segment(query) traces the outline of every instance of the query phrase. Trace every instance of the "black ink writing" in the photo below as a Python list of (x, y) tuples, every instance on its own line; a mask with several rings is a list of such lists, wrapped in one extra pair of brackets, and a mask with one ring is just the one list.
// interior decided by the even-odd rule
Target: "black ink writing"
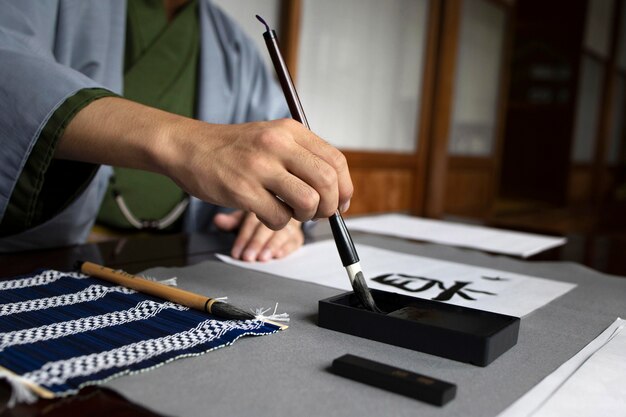
[(474, 282), (464, 281), (454, 281), (454, 283), (447, 288), (444, 282), (439, 280), (425, 277), (402, 274), (391, 273), (385, 274), (372, 278), (373, 281), (414, 293), (426, 291), (432, 288), (435, 288), (442, 291), (437, 296), (431, 299), (438, 301), (448, 301), (456, 295), (467, 300), (477, 300), (469, 294), (474, 293), (495, 296), (496, 293), (474, 289), (469, 287)]
[(487, 276), (481, 276), (482, 279), (490, 281), (507, 281), (511, 280), (509, 278), (505, 278), (498, 276), (493, 277)]

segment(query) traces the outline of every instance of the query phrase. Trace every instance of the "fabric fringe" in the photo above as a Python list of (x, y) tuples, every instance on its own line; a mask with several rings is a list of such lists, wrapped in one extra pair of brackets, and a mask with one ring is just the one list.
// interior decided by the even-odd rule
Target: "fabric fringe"
[[(10, 355), (4, 351), (0, 357), (0, 379), (7, 381), (11, 390), (7, 406), (14, 407), (18, 404), (33, 403), (39, 398), (47, 399), (74, 394), (83, 386), (95, 385), (122, 375), (143, 372), (180, 358), (197, 356), (224, 346), (228, 346), (243, 336), (272, 334), (286, 326), (274, 323), (271, 327), (259, 320), (236, 321), (215, 319), (186, 308), (167, 307), (169, 319), (180, 317), (182, 321), (170, 326), (144, 326), (128, 327), (139, 336), (146, 336), (129, 345), (124, 338), (110, 338), (100, 347), (83, 348), (81, 340), (91, 336), (91, 330), (96, 337), (112, 325), (125, 324), (114, 320), (101, 326), (77, 327), (75, 322), (89, 320), (90, 316), (75, 305), (80, 303), (102, 299), (106, 292), (102, 288), (121, 293), (124, 297), (119, 297), (110, 305), (116, 308), (108, 317), (120, 312), (113, 318), (125, 317), (126, 304), (132, 309), (146, 301), (139, 292), (122, 287), (110, 287), (91, 283), (95, 281), (82, 273), (78, 276), (52, 271), (43, 271), (41, 280), (38, 276), (6, 282), (18, 282), (0, 289), (11, 295), (11, 290), (18, 289), (42, 301), (40, 292), (51, 295), (38, 304), (31, 300), (0, 304), (6, 310), (9, 317), (20, 312), (33, 312), (46, 308), (50, 317), (46, 324), (30, 329), (28, 321), (19, 324), (27, 327), (14, 330), (43, 340), (67, 338), (67, 342), (81, 347), (73, 358), (57, 359), (54, 352), (47, 352), (44, 347), (41, 355), (32, 359), (32, 370), (20, 376), (3, 365), (13, 363), (8, 359), (21, 360), (23, 355), (21, 348), (16, 346)], [(59, 323), (52, 307), (72, 318), (72, 326), (66, 327), (63, 334), (45, 332)], [(178, 280), (174, 277), (160, 282), (176, 287)], [(60, 278), (76, 278), (62, 283), (56, 283)], [(152, 360), (158, 352), (160, 362), (155, 365)], [(25, 302), (37, 305), (27, 309), (22, 306)], [(105, 300), (100, 302), (105, 309), (110, 307)], [(50, 284), (49, 290), (27, 287), (44, 287)], [(59, 285), (64, 292), (57, 295)], [(260, 315), (270, 310), (259, 310)], [(136, 347), (147, 347), (145, 351)], [(99, 379), (93, 379), (93, 375), (98, 375)], [(84, 373), (93, 370), (92, 374)], [(97, 365), (92, 369), (93, 362)]]
[(258, 320), (269, 320), (279, 322), (290, 322), (289, 313), (277, 313), (278, 302), (276, 304), (273, 313), (269, 315), (266, 315), (267, 312), (271, 310), (271, 308), (264, 309), (258, 308), (255, 310), (251, 310)]
[(141, 274), (138, 276), (147, 280), (159, 283), (165, 285), (175, 287), (177, 287), (177, 277), (172, 277), (167, 279), (161, 280), (159, 280), (156, 278)]
[(24, 403), (31, 404), (37, 401), (38, 396), (32, 392), (23, 378), (7, 370), (0, 369), (0, 379), (4, 379), (11, 387), (11, 395), (8, 403), (8, 407), (11, 408), (20, 403)]

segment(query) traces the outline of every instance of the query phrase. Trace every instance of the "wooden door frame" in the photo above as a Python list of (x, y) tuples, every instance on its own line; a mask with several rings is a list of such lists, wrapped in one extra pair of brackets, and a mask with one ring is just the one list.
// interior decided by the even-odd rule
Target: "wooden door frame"
[(283, 34), (280, 47), (286, 64), (294, 83), (296, 83), (297, 73), (297, 67), (299, 40), (300, 36), (301, 24), (302, 4), (301, 0), (283, 0), (280, 7), (281, 25), (281, 33)]
[(607, 155), (610, 133), (614, 123), (613, 117), (614, 113), (614, 102), (615, 88), (618, 74), (617, 61), (617, 50), (621, 31), (626, 30), (620, 27), (622, 13), (624, 5), (624, 0), (616, 0), (613, 5), (613, 18), (610, 36), (609, 50), (606, 59), (602, 59), (604, 66), (604, 73), (602, 85), (599, 114), (599, 119), (594, 140), (595, 144), (592, 165), (591, 183), (595, 185), (592, 189), (592, 204), (599, 207), (605, 198), (605, 190), (602, 185), (604, 176), (608, 166)]
[[(511, 3), (503, 0), (483, 0), (498, 8), (504, 15), (502, 38), (499, 53), (494, 113), (493, 139), (489, 153), (485, 155), (447, 155), (447, 164), (446, 199), (444, 203), (444, 214), (469, 217), (477, 219), (488, 220), (492, 215), (499, 192), (501, 163), (502, 156), (507, 112), (506, 106), (508, 95), (510, 79), (510, 65), (514, 31), (513, 26), (515, 9)], [(476, 193), (463, 189), (469, 184), (476, 188)], [(453, 93), (453, 99), (457, 95)]]
[[(436, 218), (442, 216), (444, 212), (446, 185), (446, 176), (448, 168), (448, 138), (453, 109), (460, 27), (462, 15), (463, 0), (429, 0), (423, 70), (421, 75), (420, 108), (416, 116), (415, 151), (407, 153), (343, 150), (351, 168), (362, 169), (405, 169), (411, 173), (413, 180), (409, 210), (411, 214)], [(298, 42), (301, 25), (302, 0), (283, 0), (281, 30), (284, 34), (283, 51), (293, 78), (297, 77)], [(500, 109), (497, 119), (497, 124), (493, 149), (490, 164), (496, 174), (500, 170), (496, 159), (500, 156), (504, 122), (504, 111)], [(506, 36), (503, 48), (507, 48), (510, 42), (511, 24), (511, 4), (502, 0), (485, 0), (507, 9)], [(508, 82), (508, 73), (506, 65), (502, 64), (498, 101), (499, 105), (503, 104), (506, 98)], [(498, 184), (494, 182), (491, 186), (490, 196), (495, 196)], [(505, 52), (502, 59), (506, 62), (510, 56)]]
[(513, 41), (513, 27), (514, 7), (510, 2), (499, 0), (485, 0), (502, 9), (505, 14), (504, 38), (501, 46), (500, 65), (496, 106), (496, 118), (493, 143), (490, 156), (449, 156), (449, 140), (455, 94), (457, 63), (463, 4), (462, 0), (432, 1), (439, 6), (439, 11), (433, 11), (429, 19), (440, 22), (430, 28), (427, 58), (427, 70), (431, 73), (425, 74), (424, 83), (431, 87), (424, 91), (424, 98), (428, 104), (422, 111), (420, 126), (422, 130), (419, 137), (418, 164), (416, 168), (416, 190), (413, 209), (415, 214), (436, 218), (442, 217), (445, 212), (447, 176), (454, 167), (471, 167), (491, 171), (487, 195), (488, 209), (470, 215), (485, 218), (489, 217), (492, 204), (498, 194), (500, 165), (505, 127), (506, 113), (505, 105), (507, 100), (510, 75), (511, 46)]
[(490, 186), (489, 197), (491, 204), (487, 213), (484, 214), (487, 219), (492, 216), (494, 211), (494, 206), (499, 194), (501, 178), (500, 176), (502, 164), (506, 125), (507, 108), (510, 84), (511, 70), (511, 64), (515, 30), (514, 25), (516, 12), (514, 5), (504, 2), (497, 2), (507, 9), (505, 21), (505, 37), (502, 46), (502, 52), (500, 66), (499, 92), (497, 101), (498, 111), (491, 158), (492, 162), (492, 180)]
[[(343, 150), (351, 168), (362, 169), (405, 169), (416, 176), (413, 187), (410, 208), (411, 213), (419, 215), (423, 214), (423, 203), (425, 199), (427, 165), (428, 161), (427, 152), (429, 148), (428, 137), (430, 130), (434, 89), (433, 87), (436, 71), (435, 57), (440, 29), (440, 17), (443, 0), (429, 0), (428, 5), (427, 30), (425, 44), (425, 57), (422, 75), (421, 90), (417, 93), (420, 97), (420, 111), (416, 118), (416, 134), (415, 141), (419, 144), (413, 152), (409, 153)], [(281, 29), (286, 40), (281, 48), (294, 81), (297, 76), (298, 42), (300, 34), (302, 6), (301, 0), (282, 0), (282, 14)]]
[(428, 27), (426, 36), (425, 61), (422, 77), (422, 84), (420, 112), (417, 118), (416, 140), (417, 144), (414, 169), (414, 182), (411, 209), (411, 214), (421, 216), (426, 214), (426, 206), (427, 196), (431, 186), (428, 174), (430, 170), (430, 156), (433, 146), (431, 133), (433, 125), (434, 103), (436, 90), (435, 86), (437, 71), (437, 65), (442, 22), (443, 2), (436, 0), (429, 0)]
[(450, 123), (452, 117), (456, 62), (458, 54), (459, 35), (463, 0), (431, 0), (430, 4), (432, 9), (429, 14), (430, 25), (429, 29), (424, 82), (428, 89), (423, 97), (426, 101), (421, 109), (420, 122), (420, 134), (418, 144), (418, 162), (415, 173), (417, 186), (415, 192), (413, 214), (436, 218), (441, 217), (444, 211), (446, 179), (448, 156), (448, 142)]

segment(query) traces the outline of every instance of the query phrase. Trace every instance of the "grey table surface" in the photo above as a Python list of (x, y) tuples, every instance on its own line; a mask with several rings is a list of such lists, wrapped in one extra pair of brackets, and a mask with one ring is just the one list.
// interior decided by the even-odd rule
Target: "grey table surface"
[[(338, 294), (339, 290), (242, 269), (213, 260), (182, 268), (156, 268), (150, 270), (151, 275), (162, 278), (177, 276), (181, 288), (209, 295), (228, 295), (232, 301), (242, 305), (271, 307), (279, 301), (279, 310), (289, 312), (291, 319), (289, 330), (267, 336), (242, 338), (233, 345), (197, 357), (182, 359), (144, 373), (117, 378), (106, 384), (131, 400), (163, 414), (182, 416), (294, 416), (495, 416), (590, 342), (618, 317), (626, 317), (626, 278), (602, 274), (577, 264), (558, 262), (531, 262), (477, 252), (380, 236), (357, 235), (355, 240), (361, 243), (407, 253), (531, 275), (578, 284), (575, 289), (522, 319), (518, 344), (486, 367), (479, 367), (320, 328), (316, 325), (318, 300)], [(328, 370), (332, 360), (346, 353), (351, 353), (457, 384), (457, 397), (441, 408), (334, 375)]]

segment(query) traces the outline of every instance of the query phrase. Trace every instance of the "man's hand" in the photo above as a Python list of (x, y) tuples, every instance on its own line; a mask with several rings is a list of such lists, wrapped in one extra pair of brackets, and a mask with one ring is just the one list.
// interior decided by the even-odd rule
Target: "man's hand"
[(226, 207), (232, 207), (255, 213), (260, 221), (272, 230), (281, 230), (292, 218), (301, 221), (330, 216), (339, 208), (342, 212), (348, 208), (353, 188), (346, 160), (343, 154), (300, 124), (291, 119), (230, 125), (216, 125), (182, 117), (119, 98), (106, 97), (95, 101), (84, 108), (71, 120), (57, 147), (55, 157), (146, 170), (167, 175), (188, 193), (208, 202)]
[(228, 214), (222, 213), (215, 215), (214, 222), (218, 228), (227, 231), (232, 231), (239, 227), (239, 232), (231, 251), (231, 256), (236, 259), (241, 259), (245, 261), (265, 261), (284, 257), (299, 248), (304, 243), (304, 235), (301, 229), (301, 223), (293, 219), (282, 229), (275, 231), (268, 228), (259, 221), (254, 213), (248, 213), (240, 210)]
[(285, 119), (267, 122), (257, 122), (233, 125), (210, 125), (196, 121), (189, 131), (181, 130), (176, 133), (171, 147), (176, 158), (169, 165), (169, 175), (187, 192), (204, 200), (221, 206), (239, 208), (256, 214), (259, 220), (272, 230), (280, 230), (293, 218), (302, 222), (315, 218), (329, 217), (340, 207), (347, 209), (352, 193), (352, 184), (346, 160), (343, 154), (294, 120)]

